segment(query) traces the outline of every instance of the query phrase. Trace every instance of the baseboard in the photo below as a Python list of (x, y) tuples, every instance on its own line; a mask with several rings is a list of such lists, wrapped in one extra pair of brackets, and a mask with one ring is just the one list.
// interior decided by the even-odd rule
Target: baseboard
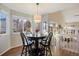
[(2, 55), (11, 49), (12, 48), (8, 48), (8, 49), (4, 51), (1, 53), (0, 52), (0, 57)]
[(0, 52), (0, 56), (1, 56), (11, 49), (21, 46), (23, 45), (17, 45), (12, 47), (11, 47), (1, 53)]
[(21, 43), (20, 45), (12, 46), (11, 49), (21, 46), (22, 46)]

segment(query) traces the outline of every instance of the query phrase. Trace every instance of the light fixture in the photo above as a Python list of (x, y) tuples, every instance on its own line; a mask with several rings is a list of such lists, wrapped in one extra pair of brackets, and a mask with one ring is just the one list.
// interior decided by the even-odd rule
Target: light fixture
[(36, 23), (39, 23), (41, 20), (41, 15), (38, 14), (38, 7), (39, 3), (36, 3), (37, 9), (36, 15), (34, 15), (34, 19)]

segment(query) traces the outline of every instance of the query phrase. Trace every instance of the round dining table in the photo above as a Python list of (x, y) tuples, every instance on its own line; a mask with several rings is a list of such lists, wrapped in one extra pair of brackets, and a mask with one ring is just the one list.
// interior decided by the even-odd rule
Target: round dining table
[(32, 52), (36, 55), (34, 56), (39, 56), (40, 48), (38, 47), (39, 45), (39, 40), (44, 40), (42, 39), (46, 38), (46, 36), (29, 36), (27, 37), (35, 41), (35, 45), (34, 52)]

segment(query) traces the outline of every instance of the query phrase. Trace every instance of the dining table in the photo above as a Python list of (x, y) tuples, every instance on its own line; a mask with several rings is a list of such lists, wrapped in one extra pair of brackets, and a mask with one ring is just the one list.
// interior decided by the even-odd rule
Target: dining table
[(35, 41), (35, 46), (34, 44), (35, 48), (32, 50), (35, 51), (31, 53), (34, 53), (35, 56), (39, 56), (39, 55), (41, 51), (41, 49), (39, 47), (39, 40), (44, 40), (42, 39), (46, 38), (46, 36), (29, 36), (27, 37)]

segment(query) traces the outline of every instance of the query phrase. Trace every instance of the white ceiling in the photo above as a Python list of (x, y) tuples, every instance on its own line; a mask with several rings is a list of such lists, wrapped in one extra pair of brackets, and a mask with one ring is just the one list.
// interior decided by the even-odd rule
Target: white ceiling
[[(39, 14), (44, 14), (58, 11), (62, 11), (69, 8), (79, 6), (79, 4), (75, 3), (40, 3), (38, 8)], [(36, 10), (37, 8), (35, 3), (4, 3), (5, 6), (9, 7), (9, 8), (14, 10), (17, 11), (29, 14), (34, 15), (36, 14)]]

